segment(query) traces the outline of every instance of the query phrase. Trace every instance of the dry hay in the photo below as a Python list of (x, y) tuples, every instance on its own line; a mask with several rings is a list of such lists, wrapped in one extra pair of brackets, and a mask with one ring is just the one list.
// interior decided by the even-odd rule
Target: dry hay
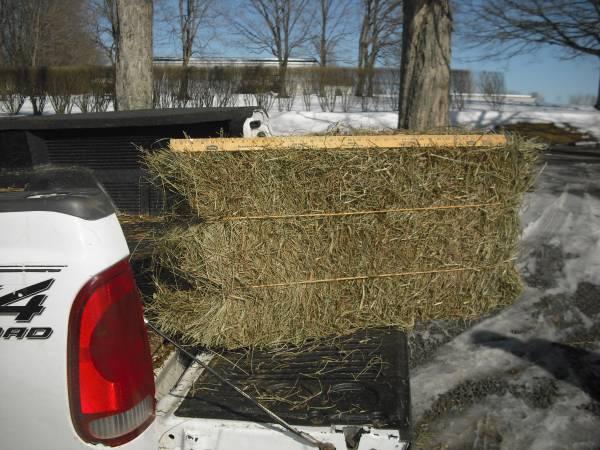
[(411, 327), (416, 320), (472, 318), (511, 303), (520, 291), (520, 280), (513, 264), (519, 232), (518, 210), (523, 192), (531, 185), (537, 145), (513, 137), (504, 148), (434, 148), (264, 151), (250, 152), (152, 153), (146, 162), (157, 183), (175, 193), (177, 216), (187, 218), (184, 223), (175, 224), (155, 245), (157, 291), (147, 308), (164, 331), (178, 333), (186, 342), (214, 347), (269, 346), (285, 342), (297, 344), (311, 338), (346, 334), (365, 327), (386, 326)]

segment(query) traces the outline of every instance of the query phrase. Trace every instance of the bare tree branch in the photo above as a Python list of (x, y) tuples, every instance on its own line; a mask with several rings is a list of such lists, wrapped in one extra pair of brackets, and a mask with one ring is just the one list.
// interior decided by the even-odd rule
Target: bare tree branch
[(94, 39), (96, 43), (103, 51), (111, 63), (114, 65), (118, 57), (119, 26), (116, 5), (116, 0), (89, 0), (89, 9), (88, 20), (93, 33)]
[(500, 53), (510, 56), (533, 50), (545, 45), (561, 47), (570, 57), (585, 54), (600, 56), (600, 1), (596, 0), (495, 0), (483, 2), (471, 2), (469, 7), (464, 8), (464, 20), (469, 22), (463, 25), (462, 35), (471, 45), (483, 48), (488, 53), (496, 55)]
[[(183, 66), (187, 67), (192, 56), (199, 53), (199, 50), (205, 48), (208, 44), (215, 36), (212, 24), (218, 15), (218, 3), (214, 0), (170, 0), (166, 1), (156, 2), (155, 8), (157, 11), (158, 18), (167, 28), (166, 32), (179, 47), (181, 51)], [(200, 39), (200, 33), (202, 33), (202, 39)]]
[(293, 52), (297, 51), (310, 40), (310, 23), (306, 19), (305, 15), (311, 2), (310, 0), (247, 0), (246, 5), (250, 7), (250, 15), (241, 19), (234, 19), (233, 22), (235, 27), (253, 49), (260, 52), (265, 51), (270, 53), (277, 58), (279, 67), (279, 89), (280, 95), (285, 95), (285, 86), (288, 60)]
[(373, 70), (377, 61), (387, 49), (394, 48), (399, 51), (399, 46), (401, 42), (402, 16), (402, 0), (362, 0), (363, 10), (363, 16), (359, 41), (358, 63), (359, 73), (356, 95), (361, 96), (365, 94), (369, 96), (373, 95)]
[(26, 66), (53, 65), (96, 62), (97, 58), (96, 48), (84, 20), (84, 0), (64, 0), (60, 1), (42, 0), (0, 0), (0, 53), (2, 61), (6, 64)]
[(348, 25), (348, 20), (352, 7), (352, 0), (319, 0), (318, 15), (318, 21), (316, 24), (319, 29), (311, 41), (312, 46), (319, 57), (320, 66), (324, 67), (331, 63), (334, 57), (335, 50), (341, 41), (347, 38), (351, 35), (352, 31)]
[[(472, 2), (469, 8), (465, 8), (465, 16), (470, 26), (464, 26), (462, 36), (474, 47), (479, 47), (488, 55), (504, 55), (509, 57), (536, 50), (541, 46), (553, 46), (562, 49), (567, 57), (575, 57), (583, 55), (592, 55), (600, 58), (600, 0), (494, 0), (483, 2)], [(600, 110), (600, 80), (599, 82), (596, 108)]]

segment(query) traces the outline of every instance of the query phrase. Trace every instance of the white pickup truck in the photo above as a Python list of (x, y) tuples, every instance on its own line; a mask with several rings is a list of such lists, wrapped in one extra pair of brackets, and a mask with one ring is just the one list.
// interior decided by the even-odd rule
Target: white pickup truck
[[(124, 450), (177, 449), (183, 450), (308, 449), (315, 445), (275, 423), (188, 357), (174, 351), (161, 368), (153, 370), (140, 296), (129, 260), (130, 252), (111, 200), (89, 172), (70, 169), (46, 169), (32, 172), (22, 184), (0, 193), (0, 356), (2, 363), (2, 382), (0, 386), (0, 450), (79, 450), (117, 447)], [(303, 408), (291, 407), (284, 402), (270, 402), (269, 407), (302, 432), (337, 449), (408, 449), (409, 436), (409, 395), (405, 336), (394, 330), (365, 331), (331, 347), (318, 348), (296, 360), (274, 364), (269, 354), (253, 353), (254, 365), (233, 354), (218, 359), (197, 349), (199, 358), (252, 395), (251, 384), (276, 393), (298, 385), (308, 392)], [(303, 377), (304, 368), (326, 366), (322, 378)]]

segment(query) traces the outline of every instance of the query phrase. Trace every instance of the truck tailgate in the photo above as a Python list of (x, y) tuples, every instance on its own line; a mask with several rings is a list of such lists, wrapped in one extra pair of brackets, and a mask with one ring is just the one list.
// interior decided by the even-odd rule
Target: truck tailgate
[[(406, 436), (409, 428), (410, 403), (406, 337), (403, 332), (393, 329), (370, 329), (320, 343), (293, 349), (282, 349), (276, 352), (254, 351), (230, 351), (212, 359), (211, 366), (291, 424), (318, 427), (338, 425), (400, 430), (400, 436)], [(271, 422), (266, 415), (207, 372), (202, 372), (175, 412), (179, 417), (247, 421)]]

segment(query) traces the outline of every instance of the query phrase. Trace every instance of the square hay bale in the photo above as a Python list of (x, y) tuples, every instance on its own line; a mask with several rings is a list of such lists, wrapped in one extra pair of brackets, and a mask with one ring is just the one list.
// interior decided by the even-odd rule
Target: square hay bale
[(176, 213), (171, 229), (155, 243), (156, 292), (147, 309), (164, 331), (179, 334), (186, 342), (211, 347), (273, 346), (284, 343), (299, 344), (308, 339), (347, 334), (363, 328), (385, 326), (411, 327), (417, 320), (473, 318), (512, 303), (522, 288), (514, 263), (519, 233), (518, 211), (522, 195), (531, 184), (537, 145), (512, 136), (504, 146), (365, 148), (342, 149), (270, 148), (260, 151), (149, 152), (146, 163), (156, 182), (170, 191)]

